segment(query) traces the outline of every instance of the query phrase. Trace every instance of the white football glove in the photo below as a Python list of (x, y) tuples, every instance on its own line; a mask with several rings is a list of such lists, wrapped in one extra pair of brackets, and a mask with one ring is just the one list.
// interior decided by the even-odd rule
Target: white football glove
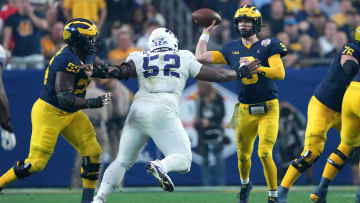
[(2, 139), (1, 144), (4, 150), (11, 151), (16, 145), (16, 138), (14, 133), (10, 133), (10, 132), (5, 130), (1, 128), (0, 127), (1, 131), (1, 137)]

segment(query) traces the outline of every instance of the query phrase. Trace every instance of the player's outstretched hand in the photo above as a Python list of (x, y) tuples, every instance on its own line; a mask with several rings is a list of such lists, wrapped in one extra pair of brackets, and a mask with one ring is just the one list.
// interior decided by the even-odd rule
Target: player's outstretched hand
[(90, 77), (93, 73), (93, 65), (89, 64), (82, 64), (78, 66), (78, 68), (83, 69), (86, 75)]
[(87, 107), (90, 108), (99, 108), (104, 106), (105, 105), (110, 103), (111, 99), (112, 93), (108, 92), (101, 96), (96, 97), (98, 98), (93, 98), (87, 99)]
[(240, 59), (240, 66), (236, 71), (239, 78), (243, 78), (253, 75), (251, 74), (257, 73), (257, 71), (256, 69), (260, 67), (260, 65), (261, 61), (258, 59), (256, 59), (252, 61), (250, 61), (246, 59)]
[(203, 28), (203, 33), (208, 33), (209, 34), (217, 27), (216, 24), (216, 20), (213, 20), (211, 25), (208, 27)]

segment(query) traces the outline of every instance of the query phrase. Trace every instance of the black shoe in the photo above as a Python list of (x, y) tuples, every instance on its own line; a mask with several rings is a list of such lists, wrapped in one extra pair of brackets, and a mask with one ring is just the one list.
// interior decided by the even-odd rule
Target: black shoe
[(326, 203), (326, 198), (328, 190), (327, 188), (325, 189), (318, 186), (317, 186), (310, 196), (310, 198), (313, 202), (318, 203)]
[(172, 181), (168, 175), (164, 172), (163, 173), (163, 169), (160, 164), (158, 160), (154, 160), (156, 161), (152, 161), (148, 162), (145, 166), (145, 169), (148, 174), (153, 176), (157, 179), (159, 184), (162, 189), (169, 192), (173, 192), (174, 190), (174, 185)]
[(247, 184), (243, 184), (241, 185), (241, 189), (238, 195), (238, 199), (239, 199), (238, 203), (248, 203), (249, 199), (250, 191), (252, 190), (253, 186), (254, 185), (250, 182)]
[(278, 197), (273, 197), (269, 196), (268, 199), (268, 203), (278, 203)]

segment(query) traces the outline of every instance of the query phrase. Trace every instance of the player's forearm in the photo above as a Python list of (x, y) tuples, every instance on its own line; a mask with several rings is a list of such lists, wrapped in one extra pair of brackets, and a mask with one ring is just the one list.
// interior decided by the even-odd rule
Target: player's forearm
[(205, 40), (199, 39), (199, 40), (196, 47), (195, 56), (197, 60), (201, 62), (199, 59), (201, 59), (201, 55), (207, 52), (207, 41)]
[(3, 42), (3, 46), (6, 51), (7, 52), (9, 48), (10, 40), (12, 33), (12, 28), (8, 26), (7, 25), (4, 29), (4, 35)]
[(281, 59), (279, 54), (275, 54), (277, 55), (272, 56), (268, 59), (269, 67), (264, 67), (262, 66), (257, 69), (260, 73), (261, 73), (266, 77), (275, 80), (283, 80), (285, 76), (285, 70)]
[(200, 72), (197, 76), (196, 79), (201, 80), (212, 82), (224, 82), (236, 80), (238, 79), (238, 76), (236, 72), (237, 71), (224, 69), (222, 68), (218, 68), (202, 67)]

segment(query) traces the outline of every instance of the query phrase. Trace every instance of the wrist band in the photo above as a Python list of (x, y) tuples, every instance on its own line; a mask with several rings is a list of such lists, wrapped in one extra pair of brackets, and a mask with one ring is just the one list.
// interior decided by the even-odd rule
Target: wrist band
[(203, 40), (207, 42), (209, 41), (209, 36), (211, 35), (203, 33), (200, 37), (199, 40)]

